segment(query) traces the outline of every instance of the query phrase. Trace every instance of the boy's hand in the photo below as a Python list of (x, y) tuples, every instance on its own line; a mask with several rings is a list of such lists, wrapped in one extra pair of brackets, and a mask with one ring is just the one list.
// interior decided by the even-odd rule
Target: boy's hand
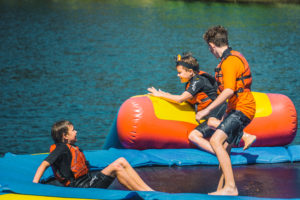
[(206, 109), (202, 110), (198, 112), (197, 112), (196, 116), (196, 120), (199, 121), (210, 113), (210, 111)]
[(150, 93), (149, 94), (157, 97), (161, 97), (162, 95), (162, 94), (160, 90), (157, 90), (153, 87), (147, 89)]

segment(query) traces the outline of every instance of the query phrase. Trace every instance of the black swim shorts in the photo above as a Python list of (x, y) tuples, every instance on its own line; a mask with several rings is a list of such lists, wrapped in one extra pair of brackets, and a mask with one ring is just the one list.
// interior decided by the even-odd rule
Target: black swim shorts
[(223, 103), (210, 112), (210, 115), (209, 113), (208, 118), (211, 117), (217, 118), (217, 119), (221, 120), (225, 113), (227, 108), (227, 103), (225, 103), (227, 102)]
[(243, 135), (243, 131), (246, 126), (252, 121), (240, 111), (236, 110), (231, 110), (218, 127), (217, 129), (220, 129), (226, 133), (228, 137), (227, 140), (228, 143), (231, 144), (238, 146)]
[(116, 178), (108, 176), (104, 174), (100, 171), (92, 171), (85, 175), (80, 177), (70, 184), (70, 187), (90, 188), (108, 188), (114, 180)]
[(207, 138), (211, 137), (215, 130), (211, 129), (207, 124), (207, 122), (208, 118), (213, 117), (219, 119), (220, 121), (225, 113), (227, 107), (227, 103), (224, 103), (220, 105), (213, 110), (212, 110), (210, 114), (204, 118), (206, 121), (198, 125), (195, 129), (202, 133), (203, 137), (203, 138)]

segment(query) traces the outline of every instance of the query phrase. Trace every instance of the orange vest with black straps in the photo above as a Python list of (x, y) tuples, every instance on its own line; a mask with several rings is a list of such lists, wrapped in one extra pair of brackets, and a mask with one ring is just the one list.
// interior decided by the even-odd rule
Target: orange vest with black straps
[(252, 78), (250, 69), (249, 65), (247, 61), (243, 55), (237, 51), (231, 50), (229, 55), (222, 59), (222, 60), (216, 68), (215, 71), (215, 78), (218, 84), (218, 91), (219, 93), (223, 91), (224, 90), (224, 86), (223, 75), (221, 68), (222, 67), (222, 63), (230, 56), (235, 56), (241, 60), (244, 66), (244, 71), (240, 77), (237, 77), (236, 82), (237, 87), (236, 88), (235, 93), (238, 97), (238, 93), (244, 92), (245, 91), (249, 91), (251, 90)]
[[(72, 158), (71, 165), (70, 167), (75, 179), (76, 179), (88, 173), (89, 170), (86, 164), (86, 159), (83, 153), (79, 148), (78, 146), (73, 146), (69, 144), (66, 144), (66, 145), (70, 151)], [(53, 172), (56, 178), (62, 183), (66, 186), (67, 186), (70, 184), (70, 180), (67, 179), (67, 178), (60, 176), (60, 174), (52, 167)], [(56, 146), (54, 143), (50, 148), (50, 153), (55, 150)]]
[[(186, 101), (193, 105), (195, 105), (196, 103), (197, 107), (195, 109), (196, 112), (201, 110), (207, 107), (214, 99), (211, 99), (204, 91), (198, 93), (192, 98)], [(199, 71), (199, 75), (203, 76), (208, 79), (211, 84), (215, 87), (216, 82), (215, 81), (213, 77), (207, 73), (203, 71)], [(186, 91), (190, 85), (190, 82), (188, 82), (186, 86)]]

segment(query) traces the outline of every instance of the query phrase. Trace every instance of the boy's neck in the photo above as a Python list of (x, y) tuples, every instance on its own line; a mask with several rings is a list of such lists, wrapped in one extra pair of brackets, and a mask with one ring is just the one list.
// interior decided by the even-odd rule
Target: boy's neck
[(193, 77), (197, 75), (197, 73), (193, 72), (192, 76), (191, 77), (188, 82), (190, 82), (191, 81)]
[(226, 46), (218, 47), (218, 51), (217, 49), (218, 53), (219, 58), (221, 58), (225, 50), (226, 51), (228, 48), (227, 44)]

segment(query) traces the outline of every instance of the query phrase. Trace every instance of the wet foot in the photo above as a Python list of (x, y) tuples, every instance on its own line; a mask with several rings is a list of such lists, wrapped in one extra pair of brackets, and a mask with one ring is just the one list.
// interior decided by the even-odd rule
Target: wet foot
[(225, 188), (224, 186), (224, 188), (215, 192), (209, 193), (209, 195), (221, 195), (234, 196), (238, 196), (238, 191), (236, 187), (230, 188)]
[(252, 135), (248, 134), (245, 138), (244, 142), (245, 144), (243, 150), (245, 150), (249, 148), (256, 140), (256, 136), (254, 135)]

